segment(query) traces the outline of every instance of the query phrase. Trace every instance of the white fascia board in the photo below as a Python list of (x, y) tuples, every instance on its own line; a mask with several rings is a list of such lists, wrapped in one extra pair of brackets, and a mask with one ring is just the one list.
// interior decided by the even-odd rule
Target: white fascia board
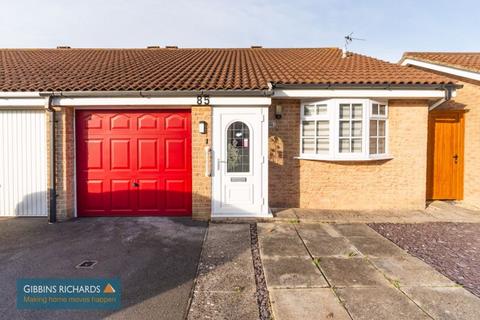
[[(55, 106), (152, 106), (159, 105), (182, 106), (193, 106), (197, 105), (197, 97), (116, 97), (76, 97), (72, 98), (62, 97), (54, 97), (52, 103)], [(271, 105), (271, 97), (210, 97), (209, 105), (234, 105), (238, 106), (253, 105), (257, 106), (264, 105)]]
[(45, 106), (45, 98), (41, 97), (33, 98), (4, 98), (0, 97), (0, 108), (9, 107), (26, 107), (30, 108), (31, 107), (36, 108)]
[(424, 99), (441, 98), (445, 98), (445, 92), (442, 90), (424, 90), (414, 89), (410, 90), (402, 89), (395, 90), (385, 89), (384, 90), (378, 89), (365, 90), (361, 89), (356, 90), (350, 89), (299, 89), (301, 90), (293, 89), (275, 89), (274, 92), (273, 98), (405, 98), (403, 99), (412, 98), (420, 98)]
[(38, 92), (0, 92), (0, 98), (35, 98), (40, 97), (40, 93)]
[(453, 67), (450, 67), (433, 63), (429, 63), (408, 58), (402, 61), (401, 65), (405, 66), (408, 65), (416, 66), (440, 72), (455, 75), (461, 77), (480, 81), (480, 72), (474, 72), (461, 69)]

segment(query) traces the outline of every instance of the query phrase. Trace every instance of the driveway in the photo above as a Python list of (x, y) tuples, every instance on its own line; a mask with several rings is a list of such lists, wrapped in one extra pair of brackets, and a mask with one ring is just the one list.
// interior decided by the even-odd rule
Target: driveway
[[(50, 225), (46, 224), (46, 219), (22, 218), (0, 220), (0, 309), (0, 318), (9, 319), (87, 319), (110, 318), (145, 319), (183, 319), (186, 314), (200, 256), (203, 241), (207, 225), (190, 219), (152, 218), (86, 218)], [(80, 278), (119, 277), (122, 285), (122, 309), (113, 311), (16, 310), (15, 289), (16, 280), (23, 277)], [(74, 267), (85, 259), (97, 260), (98, 264), (92, 269), (78, 269)]]

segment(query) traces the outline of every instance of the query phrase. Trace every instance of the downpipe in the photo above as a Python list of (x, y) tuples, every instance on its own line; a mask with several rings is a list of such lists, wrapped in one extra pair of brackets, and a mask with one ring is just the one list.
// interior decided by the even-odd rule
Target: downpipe
[(48, 95), (50, 96), (46, 96), (45, 108), (49, 113), (50, 122), (49, 143), (50, 158), (49, 161), (49, 185), (50, 185), (48, 194), (49, 198), (49, 207), (48, 222), (52, 224), (57, 222), (57, 206), (56, 177), (56, 141), (55, 137), (56, 125), (56, 113), (52, 105), (52, 95)]

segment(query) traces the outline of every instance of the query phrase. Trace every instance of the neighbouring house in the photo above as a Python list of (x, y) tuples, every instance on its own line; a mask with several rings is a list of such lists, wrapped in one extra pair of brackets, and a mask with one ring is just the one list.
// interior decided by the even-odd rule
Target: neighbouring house
[[(370, 209), (424, 209), (427, 198), (427, 148), (429, 109), (454, 96), (464, 80), (457, 82), (450, 77), (331, 48), (275, 49), (257, 47), (238, 49), (180, 49), (176, 47), (136, 49), (75, 49), (60, 47), (56, 49), (0, 49), (0, 216), (49, 216), (51, 220), (90, 216), (139, 216), (143, 215), (190, 216), (196, 219), (220, 217), (269, 217), (271, 208)], [(471, 139), (468, 148), (477, 148), (478, 140)]]
[(462, 200), (468, 205), (478, 206), (480, 199), (480, 52), (406, 52), (401, 59), (401, 64), (420, 70), (424, 70), (436, 75), (448, 76), (458, 84), (463, 86), (451, 100), (431, 106), (429, 116), (429, 128), (427, 178), (427, 199)]

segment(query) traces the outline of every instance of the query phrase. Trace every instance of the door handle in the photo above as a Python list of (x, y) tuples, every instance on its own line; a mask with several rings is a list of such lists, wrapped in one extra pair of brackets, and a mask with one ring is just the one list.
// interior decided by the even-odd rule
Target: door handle
[(135, 187), (139, 187), (139, 183), (135, 181), (133, 183), (132, 181), (132, 186)]
[(455, 162), (456, 164), (457, 162), (459, 157), (458, 154), (455, 154), (453, 157), (453, 158)]

